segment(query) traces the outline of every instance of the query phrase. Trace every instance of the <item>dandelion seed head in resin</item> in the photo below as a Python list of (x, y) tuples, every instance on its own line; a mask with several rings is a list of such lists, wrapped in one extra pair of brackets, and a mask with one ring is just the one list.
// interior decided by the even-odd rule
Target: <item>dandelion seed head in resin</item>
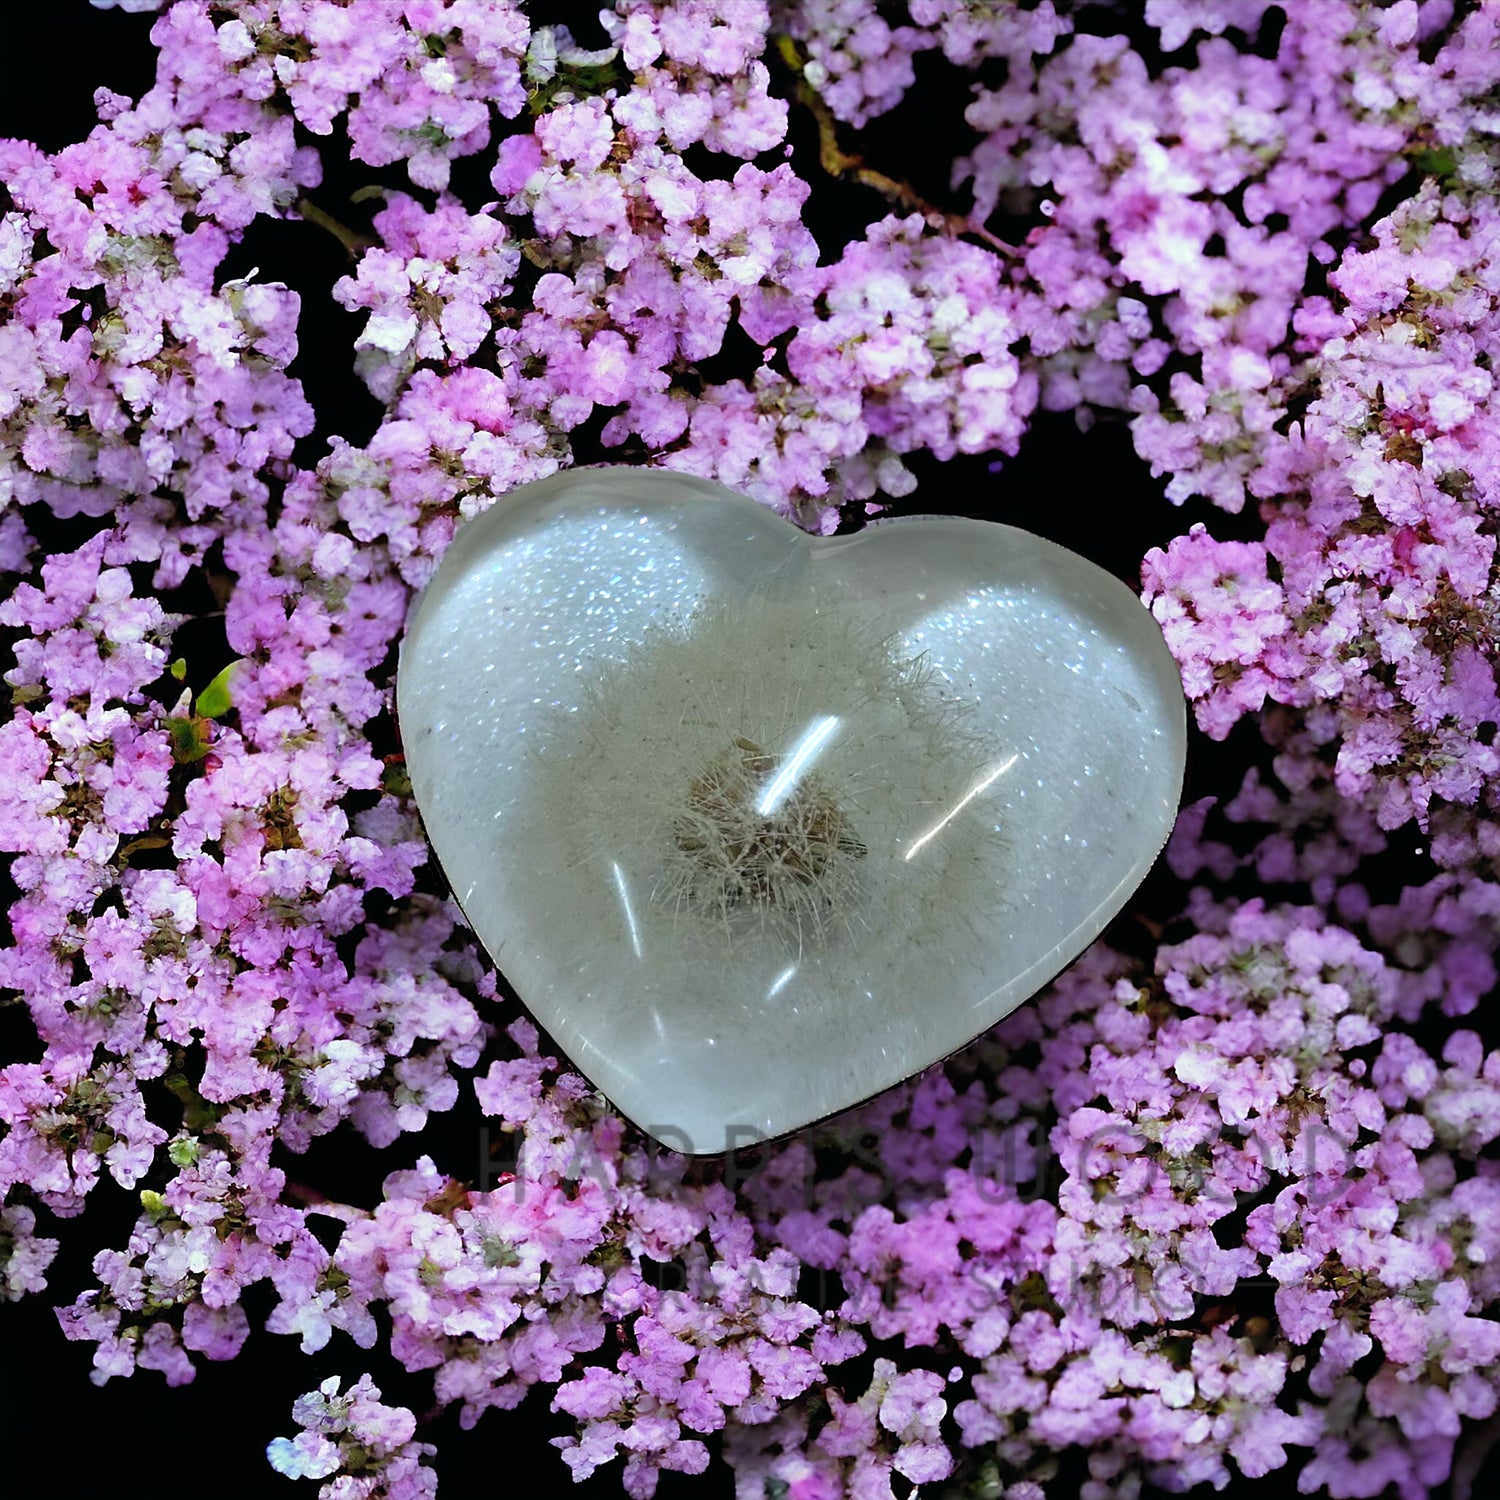
[[(999, 900), (1001, 839), (990, 802), (980, 797), (915, 861), (910, 854), (930, 825), (984, 775), (985, 747), (964, 725), (963, 705), (927, 661), (882, 627), (878, 611), (826, 607), (800, 594), (760, 590), (733, 601), (705, 600), (683, 619), (650, 628), (584, 696), (568, 724), (540, 747), (536, 818), (554, 831), (567, 880), (605, 898), (595, 915), (604, 934), (634, 920), (637, 939), (695, 951), (703, 961), (756, 944), (776, 964), (817, 949), (832, 963), (843, 946), (868, 962), (877, 945), (908, 942), (912, 928), (942, 922), (943, 875), (956, 868), (967, 883), (987, 864), (993, 898)], [(640, 899), (622, 911), (618, 894), (621, 875)], [(955, 903), (945, 919), (960, 921), (964, 904)]]

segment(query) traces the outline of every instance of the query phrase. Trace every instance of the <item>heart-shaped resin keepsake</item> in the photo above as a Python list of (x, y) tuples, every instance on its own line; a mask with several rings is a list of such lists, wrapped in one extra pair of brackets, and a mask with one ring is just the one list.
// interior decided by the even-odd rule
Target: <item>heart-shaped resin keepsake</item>
[(461, 529), (415, 610), (400, 657), (397, 706), (412, 784), (430, 838), (464, 913), (512, 986), (573, 1061), (626, 1116), (673, 1149), (709, 1154), (784, 1133), (864, 1100), (962, 1047), (1024, 1000), (1088, 946), (1147, 873), (1173, 823), (1183, 774), (1186, 720), (1176, 668), (1149, 613), (1122, 583), (1068, 550), (1003, 525), (947, 517), (885, 521), (850, 537), (810, 538), (756, 503), (708, 481), (657, 469), (576, 469), (521, 488)]

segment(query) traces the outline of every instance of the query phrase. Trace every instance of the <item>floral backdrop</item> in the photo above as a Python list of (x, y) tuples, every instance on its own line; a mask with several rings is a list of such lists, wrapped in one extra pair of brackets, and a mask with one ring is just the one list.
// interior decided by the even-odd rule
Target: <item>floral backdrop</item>
[[(11, 710), (0, 731), (0, 845), (12, 855), (0, 1096), (0, 1290), (46, 1301), (102, 1381), (191, 1382), (202, 1367), (280, 1339), (309, 1355), (253, 1492), (408, 1500), (438, 1491), (437, 1413), (471, 1426), (517, 1405), (558, 1415), (563, 1437), (511, 1425), (503, 1458), (552, 1494), (596, 1473), (610, 1493), (1093, 1500), (1264, 1480), (1331, 1497), (1482, 1495), (1500, 1372), (1500, 1053), (1493, 1013), (1500, 906), (1497, 524), (1500, 520), (1500, 8), (1467, 0), (1147, 0), (1143, 7), (1048, 0), (628, 0), (571, 22), (542, 0), (121, 0), (154, 51), (155, 81), (135, 98), (100, 88), (94, 129), (62, 150), (0, 141), (0, 544)], [(1129, 569), (1181, 666), (1203, 766), (1154, 892), (1042, 995), (944, 1066), (828, 1125), (726, 1162), (690, 1162), (652, 1146), (553, 1054), (478, 949), (431, 864), (390, 709), (404, 615), (460, 523), (520, 483), (601, 458), (712, 476), (823, 534), (881, 513), (953, 507), (945, 465), (1002, 485), (1050, 415), (1127, 432), (1152, 500), (1133, 520), (1104, 481), (1074, 523), (1141, 529)], [(267, 221), (313, 225), (342, 256), (337, 321), (239, 256)], [(484, 1117), (486, 1169), (453, 1176), (423, 1150), (430, 1121), (457, 1107)], [(339, 1198), (298, 1174), (332, 1132), (344, 1157), (398, 1161), (379, 1191)], [(313, 408), (321, 368), (354, 366), (380, 410), (356, 441)], [(920, 184), (874, 150), (901, 135), (938, 155)], [(48, 1284), (62, 1243), (86, 1243), (84, 1286)], [(110, 1196), (131, 1206), (118, 1235), (83, 1210)], [(923, 139), (940, 95), (962, 128)], [(830, 233), (829, 194), (860, 217)], [(322, 1377), (327, 1348), (360, 1373)]]

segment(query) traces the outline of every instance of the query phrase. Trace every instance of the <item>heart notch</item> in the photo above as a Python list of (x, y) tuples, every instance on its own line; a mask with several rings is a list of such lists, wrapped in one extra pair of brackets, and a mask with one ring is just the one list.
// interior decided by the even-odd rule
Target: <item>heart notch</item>
[(1185, 760), (1185, 709), (1175, 666), (1150, 615), (1125, 585), (1069, 550), (1006, 526), (945, 516), (878, 522), (852, 537), (811, 538), (743, 495), (670, 470), (579, 468), (521, 488), (462, 528), (414, 610), (400, 656), (397, 702), (410, 777), (432, 843), (466, 917), (519, 996), (580, 1070), (631, 1120), (671, 1149), (707, 1155), (787, 1133), (874, 1096), (965, 1045), (1025, 1000), (1089, 945), (1149, 871), (1174, 822)]

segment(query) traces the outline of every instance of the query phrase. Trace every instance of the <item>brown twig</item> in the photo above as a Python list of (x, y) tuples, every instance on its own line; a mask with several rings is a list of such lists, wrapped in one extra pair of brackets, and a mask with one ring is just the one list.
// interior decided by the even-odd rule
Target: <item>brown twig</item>
[(298, 198), (294, 206), (295, 212), (308, 222), (330, 233), (343, 245), (351, 260), (358, 260), (364, 252), (374, 247), (375, 241), (344, 224), (303, 195)]
[(837, 122), (825, 100), (805, 78), (805, 64), (792, 37), (781, 33), (776, 39), (778, 54), (797, 80), (797, 98), (811, 113), (818, 127), (820, 167), (831, 176), (853, 180), (874, 189), (903, 210), (920, 213), (932, 228), (940, 228), (953, 235), (972, 235), (1003, 255), (1014, 256), (1017, 248), (999, 239), (981, 224), (975, 224), (971, 217), (944, 211), (919, 195), (909, 184), (867, 165), (862, 155), (845, 151), (838, 141)]

